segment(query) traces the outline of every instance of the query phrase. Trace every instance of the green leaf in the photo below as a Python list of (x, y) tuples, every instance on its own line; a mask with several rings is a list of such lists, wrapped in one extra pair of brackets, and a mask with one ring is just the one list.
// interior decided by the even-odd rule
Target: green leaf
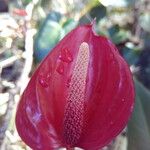
[(121, 29), (120, 29), (118, 25), (113, 25), (115, 26), (110, 27), (108, 30), (109, 35), (112, 41), (116, 44), (122, 43), (123, 42), (127, 40), (129, 36), (129, 32), (125, 30)]
[(134, 7), (135, 3), (136, 3), (140, 0), (126, 0), (127, 6), (132, 7)]
[(59, 12), (53, 11), (51, 11), (48, 15), (46, 20), (51, 20), (57, 22), (59, 22), (62, 16)]
[(89, 15), (90, 13), (91, 18), (95, 19), (95, 17), (97, 22), (101, 19), (105, 17), (107, 13), (106, 11), (106, 7), (102, 6), (104, 5), (99, 5), (94, 7), (93, 7), (90, 12)]
[(85, 14), (87, 15), (82, 16), (79, 21), (79, 23), (80, 25), (85, 24), (90, 24), (92, 19), (90, 15), (89, 14)]
[(78, 25), (78, 22), (71, 18), (67, 20), (63, 25), (63, 29), (66, 35), (68, 33)]
[(64, 30), (63, 32), (61, 25), (56, 21), (59, 21), (59, 17), (58, 19), (56, 12), (55, 14), (50, 13), (52, 14), (48, 15), (40, 29), (35, 38), (34, 44), (35, 56), (36, 60), (41, 61), (48, 53), (57, 43), (64, 35)]
[(150, 13), (145, 13), (141, 15), (139, 19), (139, 23), (144, 30), (148, 32), (150, 32)]
[(149, 33), (145, 33), (144, 38), (143, 36), (144, 40), (143, 38), (144, 42), (144, 48), (146, 49), (150, 49), (150, 34)]
[(119, 25), (115, 25), (111, 27), (108, 29), (108, 31), (110, 36), (112, 37), (116, 35), (119, 31)]
[(143, 86), (140, 82), (135, 79), (134, 82), (135, 80), (136, 98), (136, 99), (134, 111), (128, 126), (128, 150), (150, 150), (150, 122), (149, 118), (150, 114), (150, 108), (149, 110), (150, 104), (150, 91)]
[(142, 106), (145, 114), (145, 118), (146, 117), (149, 128), (149, 134), (150, 132), (150, 91), (146, 88), (142, 85), (144, 84), (142, 84), (137, 80), (135, 80), (135, 84), (137, 95), (140, 97)]
[(133, 65), (135, 65), (138, 61), (140, 52), (138, 51), (125, 46), (122, 50), (123, 56), (128, 63), (128, 64)]
[[(22, 0), (23, 5), (25, 5), (25, 6), (32, 2), (32, 0)], [(19, 3), (19, 2), (18, 1), (18, 3)]]

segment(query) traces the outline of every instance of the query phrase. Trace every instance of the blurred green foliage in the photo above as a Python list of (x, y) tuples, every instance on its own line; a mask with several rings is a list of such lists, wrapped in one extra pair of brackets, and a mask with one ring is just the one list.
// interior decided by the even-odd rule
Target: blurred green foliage
[(150, 120), (149, 115), (150, 117), (150, 91), (143, 86), (139, 81), (135, 79), (134, 81), (135, 81), (136, 99), (136, 101), (134, 111), (131, 119), (128, 126), (128, 142), (129, 142), (128, 146), (128, 150), (149, 150), (150, 148), (150, 144), (149, 146), (150, 140)]
[(35, 57), (38, 62), (42, 60), (52, 49), (65, 35), (77, 26), (78, 22), (76, 21), (72, 18), (66, 19), (68, 18), (63, 17), (63, 15), (58, 12), (52, 11), (47, 15), (47, 16), (40, 27), (38, 32), (35, 38), (34, 44), (35, 56)]

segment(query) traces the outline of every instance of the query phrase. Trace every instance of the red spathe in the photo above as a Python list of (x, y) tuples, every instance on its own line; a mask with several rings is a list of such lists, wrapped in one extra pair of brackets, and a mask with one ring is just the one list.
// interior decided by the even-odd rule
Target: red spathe
[(35, 150), (54, 150), (63, 147), (79, 147), (88, 150), (98, 150), (110, 142), (113, 138), (119, 134), (126, 125), (133, 109), (134, 99), (134, 88), (131, 74), (128, 66), (119, 53), (115, 46), (106, 38), (94, 34), (92, 29), (92, 25), (85, 25), (78, 27), (72, 31), (60, 41), (57, 45), (48, 55), (43, 61), (33, 75), (21, 98), (16, 115), (16, 124), (18, 132), (21, 137), (25, 142), (28, 145)]

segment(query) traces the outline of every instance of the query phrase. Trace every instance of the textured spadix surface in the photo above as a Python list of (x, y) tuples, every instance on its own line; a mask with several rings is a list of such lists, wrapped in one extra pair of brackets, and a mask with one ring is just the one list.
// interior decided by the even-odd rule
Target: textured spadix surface
[(92, 29), (92, 25), (85, 25), (78, 27), (72, 31), (62, 40), (58, 44), (48, 55), (40, 65), (33, 75), (21, 98), (17, 111), (16, 118), (16, 124), (18, 132), (22, 139), (34, 150), (54, 150), (63, 147), (79, 147), (88, 150), (96, 150), (108, 144), (114, 137), (118, 135), (125, 126), (133, 109), (134, 99), (134, 91), (132, 77), (128, 67), (116, 48), (108, 39), (95, 34)]

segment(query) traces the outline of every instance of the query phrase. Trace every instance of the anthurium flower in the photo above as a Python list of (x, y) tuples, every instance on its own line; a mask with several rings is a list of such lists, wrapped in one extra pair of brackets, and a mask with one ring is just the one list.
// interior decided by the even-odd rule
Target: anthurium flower
[(134, 100), (134, 91), (132, 77), (127, 64), (120, 55), (118, 51), (111, 41), (104, 37), (96, 35), (93, 30), (91, 25), (84, 25), (78, 27), (65, 36), (48, 55), (43, 61), (33, 75), (21, 98), (16, 115), (16, 125), (19, 134), (26, 144), (30, 146), (34, 150), (55, 150), (64, 147), (68, 149), (78, 147), (88, 150), (98, 150), (110, 142), (113, 138), (119, 134), (126, 125), (133, 108)]

